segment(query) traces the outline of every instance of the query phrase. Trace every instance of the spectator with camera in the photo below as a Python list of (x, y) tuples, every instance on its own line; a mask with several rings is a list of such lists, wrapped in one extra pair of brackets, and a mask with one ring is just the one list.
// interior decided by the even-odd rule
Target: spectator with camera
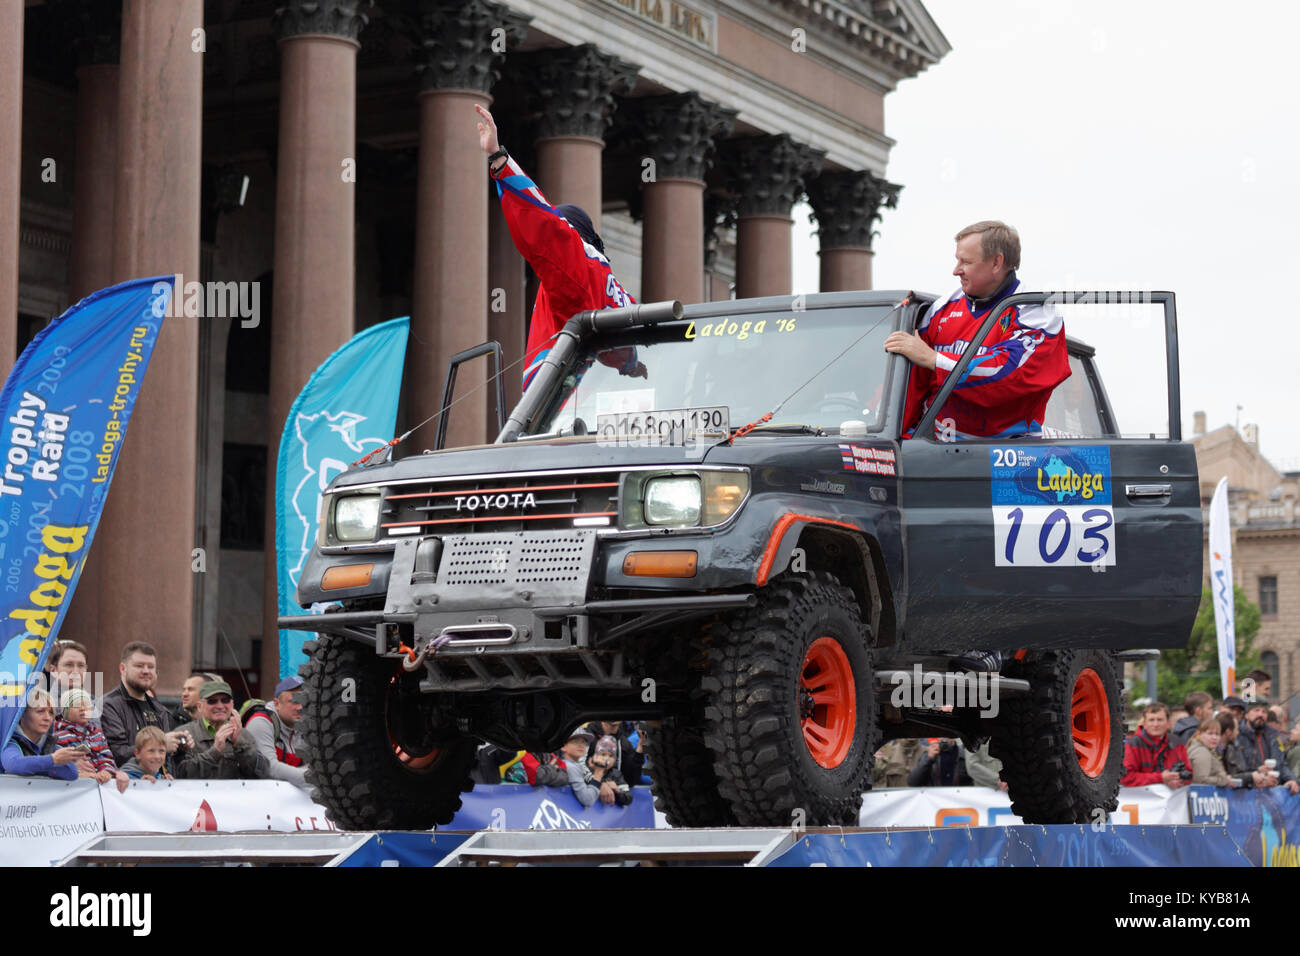
[(632, 802), (633, 797), (629, 786), (616, 766), (619, 748), (616, 738), (607, 734), (598, 739), (584, 764), (573, 762), (567, 763), (568, 779), (575, 796), (584, 807), (590, 807), (598, 800), (609, 805), (626, 806)]
[(1144, 707), (1142, 723), (1136, 732), (1125, 741), (1124, 762), (1125, 773), (1120, 785), (1132, 787), (1163, 784), (1173, 790), (1191, 784), (1193, 775), (1185, 747), (1169, 741), (1169, 708), (1161, 702), (1153, 702)]
[(251, 735), (244, 733), (239, 719), (234, 715), (233, 694), (229, 684), (224, 681), (208, 681), (200, 687), (199, 719), (186, 724), (178, 731), (185, 739), (176, 756), (176, 777), (184, 779), (260, 779), (269, 777), (269, 762), (256, 748)]
[(1237, 720), (1231, 711), (1226, 709), (1217, 715), (1220, 731), (1220, 743), (1217, 750), (1229, 775), (1240, 780), (1244, 789), (1272, 786), (1270, 777), (1252, 768), (1248, 763), (1239, 745)]
[(951, 739), (930, 738), (916, 765), (909, 774), (907, 781), (908, 786), (957, 786), (970, 784), (970, 779), (966, 774), (964, 749), (959, 742)]
[(50, 731), (55, 717), (54, 702), (47, 692), (38, 689), (30, 692), (27, 705), (14, 728), (10, 740), (0, 752), (0, 769), (5, 773), (28, 776), (47, 776), (67, 780), (97, 776), (87, 752), (80, 747), (58, 747)]

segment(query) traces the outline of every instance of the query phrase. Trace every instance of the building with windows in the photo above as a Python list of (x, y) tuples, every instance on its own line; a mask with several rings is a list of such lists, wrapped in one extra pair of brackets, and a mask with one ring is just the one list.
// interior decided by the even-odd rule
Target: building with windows
[[(1259, 428), (1250, 424), (1239, 430), (1228, 424), (1207, 433), (1205, 414), (1196, 412), (1193, 430), (1206, 524), (1205, 574), (1209, 585), (1208, 508), (1219, 479), (1227, 477), (1233, 552), (1234, 581), (1260, 609), (1261, 625), (1254, 647), (1260, 652), (1262, 667), (1273, 675), (1273, 699), (1294, 698), (1300, 691), (1297, 653), (1300, 649), (1300, 472), (1280, 472), (1261, 454)], [(1300, 716), (1292, 705), (1292, 717)]]
[[(97, 536), (62, 632), (91, 646), (93, 667), (110, 672), (122, 643), (146, 638), (160, 650), (160, 687), (174, 692), (191, 666), (276, 669), (274, 561), (265, 559), (273, 521), (267, 472), (289, 407), (316, 366), (357, 331), (397, 315), (413, 317), (403, 396), (407, 422), (420, 422), (439, 406), (447, 357), (487, 339), (500, 340), (510, 360), (523, 355), (530, 282), (490, 192), (473, 104), (491, 105), (507, 145), (553, 201), (577, 203), (590, 211), (624, 286), (644, 301), (790, 293), (792, 206), (806, 194), (817, 217), (822, 290), (870, 288), (873, 224), (902, 188), (888, 181), (884, 101), (893, 88), (942, 59), (950, 46), (918, 0), (0, 0), (0, 361), (5, 369), (45, 321), (92, 291), (133, 277), (177, 274), (183, 282), (238, 283), (255, 291), (256, 316), (215, 316), (208, 305), (164, 323)], [(496, 412), (480, 401), (453, 418), (450, 444), (481, 440)]]

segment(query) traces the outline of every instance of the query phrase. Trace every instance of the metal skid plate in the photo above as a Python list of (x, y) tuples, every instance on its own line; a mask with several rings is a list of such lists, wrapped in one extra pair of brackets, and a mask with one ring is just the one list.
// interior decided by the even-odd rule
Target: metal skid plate
[[(389, 613), (413, 612), (438, 616), (456, 612), (488, 614), (504, 610), (529, 610), (536, 607), (575, 607), (584, 603), (595, 553), (596, 534), (589, 529), (554, 531), (526, 531), (444, 536), (435, 580), (413, 580), (416, 552), (422, 539), (412, 538), (397, 542), (386, 605)], [(473, 616), (462, 622), (474, 622)]]

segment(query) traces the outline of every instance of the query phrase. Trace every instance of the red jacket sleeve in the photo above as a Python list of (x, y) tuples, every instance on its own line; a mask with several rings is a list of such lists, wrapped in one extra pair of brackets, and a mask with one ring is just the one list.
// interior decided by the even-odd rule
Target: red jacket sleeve
[(521, 759), (525, 771), (527, 782), (530, 786), (536, 786), (536, 775), (539, 764), (538, 760), (534, 754), (527, 751)]
[(542, 285), (546, 288), (553, 313), (567, 316), (591, 307), (587, 286), (587, 255), (582, 237), (551, 205), (539, 188), (511, 157), (500, 170), (491, 174), (495, 180), (509, 230), (517, 249), (537, 274)]
[[(967, 401), (985, 407), (998, 406), (1025, 395), (1053, 389), (1069, 376), (1068, 352), (1061, 318), (1038, 307), (1019, 309), (1016, 318), (1010, 319), (1004, 336), (971, 362), (953, 392)], [(941, 385), (962, 355), (938, 350), (933, 374)], [(999, 325), (994, 325), (994, 335), (999, 331)]]
[(1163, 783), (1161, 772), (1140, 772), (1141, 757), (1138, 748), (1126, 742), (1124, 754), (1124, 763), (1125, 773), (1121, 781), (1121, 786), (1132, 787)]

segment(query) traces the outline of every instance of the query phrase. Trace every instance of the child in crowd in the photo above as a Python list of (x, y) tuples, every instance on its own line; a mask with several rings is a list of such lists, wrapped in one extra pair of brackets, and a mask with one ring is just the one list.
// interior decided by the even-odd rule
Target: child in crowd
[(567, 768), (569, 780), (575, 796), (584, 807), (590, 807), (598, 800), (611, 805), (626, 806), (632, 802), (633, 797), (629, 786), (615, 766), (619, 752), (619, 743), (615, 737), (607, 735), (599, 738), (584, 764), (569, 763)]
[(80, 688), (72, 688), (64, 692), (60, 700), (62, 716), (57, 719), (53, 728), (55, 743), (60, 747), (75, 747), (85, 751), (95, 771), (95, 778), (102, 784), (116, 777), (117, 766), (102, 729), (90, 716), (93, 709), (93, 700), (88, 692)]
[(118, 791), (125, 791), (130, 779), (142, 779), (152, 782), (175, 779), (166, 769), (166, 739), (162, 730), (155, 726), (145, 726), (137, 734), (134, 742), (133, 757), (125, 763), (117, 775)]

